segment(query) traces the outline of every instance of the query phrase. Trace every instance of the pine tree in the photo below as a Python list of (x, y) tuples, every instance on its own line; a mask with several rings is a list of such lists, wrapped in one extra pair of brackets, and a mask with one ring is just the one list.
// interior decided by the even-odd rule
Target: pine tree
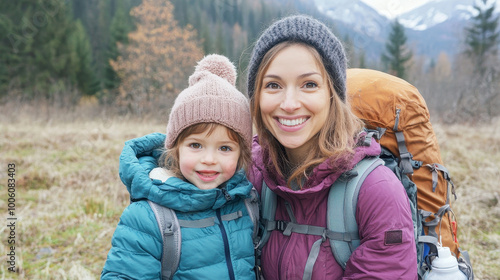
[(460, 69), (468, 75), (468, 79), (460, 82), (461, 84), (457, 91), (458, 95), (454, 104), (455, 109), (463, 119), (472, 120), (489, 120), (493, 117), (499, 114), (498, 108), (500, 107), (500, 91), (499, 87), (500, 73), (498, 54), (499, 35), (498, 26), (499, 16), (495, 15), (496, 2), (491, 0), (475, 0), (474, 7), (477, 13), (471, 20), (471, 25), (465, 28), (466, 38), (465, 43), (466, 47), (465, 56), (465, 63), (460, 64)]
[(466, 35), (466, 43), (467, 47), (466, 54), (476, 62), (475, 71), (480, 74), (484, 74), (488, 67), (487, 64), (492, 65), (491, 62), (497, 61), (496, 56), (498, 51), (499, 35), (498, 26), (499, 16), (495, 16), (494, 12), (496, 8), (496, 1), (481, 0), (477, 0), (474, 5), (474, 9), (477, 14), (472, 19), (471, 26), (465, 29)]
[(187, 78), (191, 74), (196, 63), (203, 55), (196, 33), (190, 26), (180, 28), (173, 16), (173, 6), (170, 2), (162, 0), (144, 0), (142, 4), (132, 9), (131, 14), (136, 22), (137, 30), (129, 34), (129, 45), (118, 44), (120, 55), (116, 60), (109, 62), (121, 80), (119, 103), (126, 106), (134, 113), (141, 113), (142, 110), (147, 109), (158, 101), (159, 97), (168, 98), (168, 103), (172, 104), (176, 94), (187, 85)]
[(388, 68), (388, 72), (391, 74), (401, 78), (406, 79), (407, 73), (408, 63), (412, 57), (412, 52), (406, 47), (407, 38), (404, 31), (404, 28), (399, 22), (397, 18), (391, 25), (391, 31), (387, 42), (385, 46), (386, 50), (382, 55), (382, 61), (386, 66)]
[[(0, 74), (9, 81), (9, 88), (16, 90), (25, 97), (32, 98), (50, 98), (54, 100), (54, 94), (59, 94), (57, 98), (63, 98), (65, 94), (72, 92), (76, 88), (80, 93), (93, 94), (96, 89), (92, 86), (95, 81), (92, 77), (93, 73), (91, 65), (91, 53), (85, 52), (88, 45), (88, 38), (83, 29), (72, 19), (71, 4), (63, 0), (46, 0), (42, 1), (24, 0), (17, 1), (1, 1), (0, 7), (2, 27), (7, 33), (1, 32), (0, 47), (3, 51), (1, 60), (7, 62), (7, 67), (0, 68)], [(72, 97), (66, 100), (76, 101)]]
[(13, 22), (11, 18), (4, 15), (2, 11), (6, 11), (9, 9), (11, 13), (19, 13), (14, 16), (18, 17), (22, 16), (21, 11), (17, 10), (13, 10), (13, 5), (7, 1), (1, 1), (0, 4), (0, 98), (8, 93), (8, 89), (11, 85), (13, 81), (10, 76), (9, 72), (13, 70), (10, 70), (19, 58), (18, 53), (20, 51), (14, 51), (10, 38), (12, 37), (15, 28)]
[(114, 60), (119, 56), (118, 43), (125, 45), (128, 43), (128, 33), (133, 30), (134, 26), (126, 8), (122, 1), (118, 1), (117, 4), (115, 13), (111, 22), (110, 31), (110, 42), (107, 48), (106, 62), (105, 66), (103, 83), (105, 89), (112, 90), (118, 88), (120, 81), (118, 76), (111, 65), (110, 65), (109, 61)]
[(92, 65), (92, 50), (88, 36), (83, 26), (78, 19), (75, 24), (75, 29), (71, 34), (69, 40), (70, 48), (72, 52), (72, 59), (75, 65), (75, 71), (71, 72), (72, 77), (84, 95), (93, 95), (100, 90), (100, 84), (94, 72)]

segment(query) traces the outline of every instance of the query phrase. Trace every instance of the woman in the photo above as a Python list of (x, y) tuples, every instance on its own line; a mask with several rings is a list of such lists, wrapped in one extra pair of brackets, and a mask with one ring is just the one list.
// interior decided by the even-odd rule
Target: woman
[[(369, 146), (358, 144), (364, 142), (363, 124), (351, 111), (346, 98), (346, 57), (342, 45), (325, 25), (314, 19), (304, 16), (291, 16), (276, 22), (266, 29), (256, 43), (249, 63), (248, 80), (248, 93), (257, 134), (254, 138), (252, 150), (253, 163), (249, 173), (249, 179), (260, 192), (264, 183), (278, 196), (275, 220), (290, 221), (292, 214), (299, 224), (326, 228), (327, 199), (331, 185), (345, 172), (351, 170), (363, 157), (379, 155), (381, 147), (373, 140)], [(417, 279), (416, 252), (410, 208), (404, 188), (392, 172), (384, 166), (378, 166), (365, 180), (360, 189), (356, 211), (356, 219), (359, 229), (360, 245), (352, 254), (344, 269), (335, 260), (329, 242), (323, 238), (316, 261), (306, 269), (308, 256), (319, 236), (299, 233), (284, 234), (279, 230), (273, 230), (262, 250), (261, 261), (262, 272), (265, 279)]]

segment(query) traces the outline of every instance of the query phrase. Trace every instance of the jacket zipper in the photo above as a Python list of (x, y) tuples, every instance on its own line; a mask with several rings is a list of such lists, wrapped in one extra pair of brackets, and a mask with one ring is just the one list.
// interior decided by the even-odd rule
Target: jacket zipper
[(220, 211), (220, 208), (216, 210), (216, 214), (219, 221), (219, 227), (221, 231), (222, 237), (224, 244), (225, 253), (227, 268), (228, 266), (229, 279), (234, 280), (235, 280), (234, 270), (233, 267), (230, 254), (229, 243), (226, 231), (223, 224)]
[(287, 240), (286, 238), (284, 245), (282, 247), (282, 251), (281, 249), (278, 265), (278, 275), (279, 279), (287, 279), (284, 277), (282, 278), (283, 275), (281, 271), (282, 269), (282, 265), (284, 254), (288, 246), (289, 240), (290, 242), (290, 236)]
[[(291, 237), (292, 236), (288, 236), (288, 237), (285, 241), (281, 251), (280, 253), (278, 265), (278, 270), (279, 276), (278, 274), (279, 279), (286, 279), (282, 273), (282, 265), (284, 256), (290, 241)], [(283, 200), (285, 206), (286, 208), (287, 202)], [(290, 221), (292, 221), (292, 217), (289, 216)], [(282, 236), (286, 238), (284, 235)], [(281, 234), (283, 234), (282, 232)]]

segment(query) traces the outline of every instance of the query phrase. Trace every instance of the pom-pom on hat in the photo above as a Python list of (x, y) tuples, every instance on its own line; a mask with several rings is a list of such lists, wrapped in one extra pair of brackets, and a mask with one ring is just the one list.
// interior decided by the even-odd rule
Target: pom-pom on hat
[(192, 125), (200, 123), (217, 123), (225, 126), (233, 130), (241, 136), (250, 148), (252, 135), (251, 117), (248, 98), (236, 89), (235, 84), (237, 75), (235, 67), (226, 56), (213, 54), (205, 57), (198, 62), (194, 72), (189, 78), (189, 87), (183, 90), (177, 97), (172, 108), (167, 126), (166, 135), (165, 146), (168, 150), (172, 147), (179, 134), (185, 129)]
[(320, 55), (327, 72), (333, 81), (335, 90), (340, 99), (345, 102), (346, 88), (346, 75), (347, 61), (343, 46), (334, 34), (324, 24), (317, 20), (308, 16), (300, 15), (286, 17), (275, 22), (265, 30), (257, 41), (253, 50), (249, 63), (247, 85), (248, 95), (251, 99), (255, 92), (255, 85), (257, 72), (260, 64), (264, 56), (271, 48), (280, 43), (285, 41), (300, 42), (307, 44), (315, 48)]

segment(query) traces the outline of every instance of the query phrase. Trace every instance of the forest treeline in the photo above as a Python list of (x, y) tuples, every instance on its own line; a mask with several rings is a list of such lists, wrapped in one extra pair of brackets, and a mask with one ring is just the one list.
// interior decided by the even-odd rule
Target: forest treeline
[[(112, 105), (122, 112), (142, 113), (153, 110), (169, 108), (177, 93), (187, 85), (187, 79), (197, 61), (205, 54), (218, 53), (226, 55), (236, 64), (239, 76), (237, 86), (244, 92), (245, 72), (253, 43), (265, 27), (276, 18), (295, 13), (309, 14), (324, 21), (336, 32), (332, 21), (317, 11), (316, 7), (307, 1), (297, 0), (143, 0), (17, 0), (0, 2), (0, 102), (36, 102), (59, 106), (76, 106), (82, 99), (105, 105)], [(401, 25), (397, 21), (393, 24), (391, 34), (387, 40), (386, 50), (379, 61), (366, 61), (363, 51), (354, 47), (349, 36), (341, 38), (345, 44), (351, 67), (366, 67), (378, 69), (404, 78), (416, 85), (425, 97), (430, 108), (452, 121), (459, 119), (491, 119), (499, 114), (500, 92), (497, 52), (498, 44), (497, 17), (482, 6), (476, 6), (479, 13), (465, 32), (469, 35), (459, 56), (450, 58), (444, 52), (429, 66), (426, 58), (413, 56)], [(485, 27), (485, 22), (496, 26)], [(484, 38), (490, 43), (487, 48)]]

